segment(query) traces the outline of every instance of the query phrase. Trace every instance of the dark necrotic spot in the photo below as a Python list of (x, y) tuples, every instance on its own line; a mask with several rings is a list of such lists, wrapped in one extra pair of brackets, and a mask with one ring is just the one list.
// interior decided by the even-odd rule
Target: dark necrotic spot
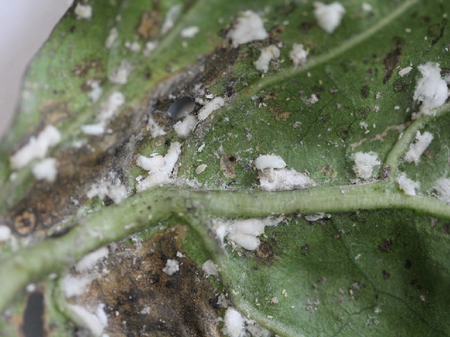
[(184, 96), (179, 98), (175, 100), (173, 104), (169, 107), (168, 112), (172, 118), (181, 118), (185, 116), (194, 110), (195, 106), (195, 102), (194, 99), (188, 96)]
[(44, 298), (42, 293), (36, 292), (31, 294), (28, 298), (27, 305), (25, 311), (23, 315), (23, 321), (22, 330), (25, 336), (26, 337), (43, 337), (44, 335), (43, 314), (44, 316)]
[(383, 252), (389, 253), (391, 251), (393, 244), (393, 240), (391, 239), (385, 239), (380, 246), (379, 244), (379, 249)]
[(409, 88), (410, 84), (404, 79), (398, 79), (394, 81), (393, 86), (393, 91), (397, 93), (400, 92), (406, 92)]
[(408, 259), (405, 261), (405, 267), (406, 269), (410, 269), (412, 265), (411, 261)]
[(368, 98), (370, 93), (370, 89), (369, 86), (365, 85), (361, 88), (361, 94), (363, 98)]
[(388, 166), (384, 168), (383, 169), (381, 172), (381, 176), (384, 180), (385, 179), (389, 178), (391, 170), (391, 167)]
[(267, 242), (261, 241), (260, 245), (258, 247), (255, 252), (255, 254), (256, 260), (262, 263), (269, 263), (273, 261), (275, 257), (274, 249), (273, 248), (271, 244)]

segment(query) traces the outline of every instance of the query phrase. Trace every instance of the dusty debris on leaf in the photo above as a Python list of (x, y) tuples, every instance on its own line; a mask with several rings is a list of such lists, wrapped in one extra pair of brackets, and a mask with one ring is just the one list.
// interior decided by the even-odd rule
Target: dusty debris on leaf
[(177, 260), (173, 259), (168, 259), (165, 266), (162, 270), (165, 273), (170, 276), (171, 276), (177, 272), (179, 271), (179, 263)]
[(438, 198), (444, 201), (449, 204), (450, 202), (450, 179), (442, 178), (441, 178), (434, 184), (433, 188), (438, 194)]
[[(274, 217), (268, 217), (262, 219), (258, 218), (231, 220), (223, 220), (217, 219), (213, 220), (213, 229), (219, 241), (222, 242), (226, 236), (233, 244), (236, 244), (248, 250), (254, 250), (258, 248), (261, 242), (258, 236), (262, 235), (266, 226), (276, 226), (285, 218), (281, 217), (276, 218)], [(259, 252), (264, 255), (263, 251)]]
[(181, 30), (180, 35), (181, 38), (187, 39), (195, 37), (196, 34), (200, 31), (199, 27), (195, 26), (189, 26), (191, 27), (187, 27)]
[(325, 4), (321, 2), (315, 2), (314, 5), (315, 7), (314, 14), (318, 22), (318, 25), (329, 34), (333, 33), (340, 24), (342, 18), (345, 13), (345, 8), (338, 2), (334, 2), (330, 4)]
[(404, 157), (405, 160), (410, 163), (413, 162), (417, 165), (420, 161), (421, 156), (430, 144), (433, 139), (434, 138), (432, 134), (428, 132), (424, 132), (423, 136), (419, 131), (417, 131), (416, 138), (417, 142), (411, 143), (407, 152)]
[(111, 182), (111, 179), (103, 179), (102, 181), (93, 184), (87, 193), (86, 196), (90, 199), (97, 197), (103, 200), (106, 196), (110, 198), (116, 204), (120, 204), (122, 200), (124, 200), (127, 196), (127, 189), (119, 180), (114, 183)]
[(75, 8), (75, 11), (74, 11), (76, 15), (78, 20), (81, 19), (89, 20), (92, 16), (92, 7), (89, 5), (83, 5), (80, 3), (79, 2)]
[(319, 101), (318, 97), (314, 94), (310, 94), (312, 95), (308, 98), (308, 97), (303, 95), (301, 96), (301, 100), (308, 106), (310, 106), (318, 102)]
[(181, 152), (181, 143), (175, 142), (170, 145), (168, 153), (164, 156), (153, 154), (151, 158), (140, 155), (135, 163), (145, 170), (147, 170), (149, 174), (144, 180), (138, 182), (136, 186), (136, 190), (138, 193), (153, 187), (172, 182), (171, 175), (179, 156)]
[(218, 109), (223, 106), (224, 106), (225, 100), (221, 97), (216, 97), (211, 101), (205, 104), (202, 108), (198, 113), (198, 119), (200, 120), (204, 120), (214, 111)]
[[(113, 336), (128, 336), (139, 331), (142, 335), (173, 336), (219, 336), (217, 296), (213, 287), (206, 278), (202, 277), (202, 271), (186, 256), (179, 258), (176, 254), (181, 251), (176, 238), (182, 235), (182, 227), (175, 227), (175, 230), (169, 229), (164, 233), (156, 234), (153, 238), (134, 244), (127, 243), (113, 244), (110, 248), (114, 253), (99, 261), (93, 269), (69, 274), (78, 278), (94, 276), (97, 278), (85, 285), (86, 290), (68, 299), (70, 305), (82, 308), (103, 323), (101, 327), (104, 333)], [(163, 270), (169, 261), (180, 261), (178, 271), (169, 275)], [(99, 329), (99, 324), (92, 327)]]
[(33, 166), (32, 171), (33, 174), (37, 180), (44, 180), (50, 183), (55, 182), (58, 171), (57, 166), (57, 162), (55, 158), (47, 158), (37, 163)]
[(57, 128), (52, 125), (47, 125), (39, 134), (36, 138), (35, 136), (30, 137), (29, 141), (22, 147), (11, 156), (10, 159), (11, 168), (15, 169), (19, 169), (25, 167), (35, 159), (41, 159), (45, 157), (49, 148), (55, 146), (59, 143), (61, 139), (61, 135)]
[(398, 72), (399, 76), (403, 77), (404, 76), (408, 74), (413, 68), (410, 66), (403, 68)]
[(219, 277), (218, 271), (218, 267), (213, 261), (209, 259), (210, 260), (204, 261), (206, 262), (202, 265), (202, 269), (206, 275), (206, 277), (212, 275), (216, 277)]
[(415, 196), (416, 194), (416, 189), (420, 188), (420, 183), (412, 180), (406, 177), (406, 173), (402, 172), (396, 179), (396, 181), (400, 189), (404, 191), (405, 194), (411, 196)]
[(318, 213), (307, 215), (305, 215), (305, 219), (308, 221), (313, 222), (323, 219), (329, 219), (331, 218), (331, 214), (325, 214), (324, 212), (320, 212)]
[(238, 311), (233, 308), (229, 307), (231, 308), (228, 308), (225, 314), (224, 321), (225, 321), (224, 332), (228, 337), (240, 337), (244, 333), (245, 325), (245, 318)]
[(372, 151), (367, 153), (358, 152), (353, 155), (353, 159), (355, 160), (355, 165), (352, 167), (357, 177), (367, 180), (371, 178), (374, 167), (380, 165), (380, 161), (377, 160), (378, 154)]
[(183, 121), (180, 121), (175, 124), (174, 127), (175, 132), (181, 137), (184, 138), (188, 137), (191, 132), (195, 127), (198, 122), (197, 118), (196, 117), (192, 115), (187, 115)]
[(107, 38), (105, 41), (105, 48), (109, 49), (113, 46), (115, 41), (118, 36), (118, 31), (117, 27), (112, 27)]
[(161, 30), (161, 34), (164, 35), (172, 29), (174, 25), (176, 20), (180, 14), (183, 6), (180, 4), (178, 4), (173, 6), (167, 11), (164, 22), (163, 22)]
[(412, 118), (415, 119), (419, 117), (423, 114), (431, 114), (431, 110), (444, 104), (447, 99), (449, 94), (446, 81), (441, 78), (441, 69), (439, 63), (428, 62), (425, 64), (419, 65), (418, 68), (422, 76), (417, 82), (414, 94), (414, 100), (422, 102), (419, 113), (413, 114)]
[(289, 56), (293, 62), (294, 66), (294, 68), (296, 68), (305, 64), (306, 64), (307, 60), (308, 51), (304, 49), (304, 48), (303, 44), (300, 44), (294, 43), (292, 49), (289, 54)]
[(275, 225), (279, 222), (274, 220), (273, 224), (267, 221), (263, 221), (259, 219), (248, 219), (246, 220), (237, 220), (232, 223), (228, 228), (228, 239), (232, 241), (242, 247), (248, 250), (254, 250), (260, 245), (260, 241), (257, 237), (264, 233), (265, 225)]
[(237, 48), (240, 44), (244, 44), (252, 41), (259, 40), (263, 40), (267, 38), (268, 34), (264, 27), (264, 23), (260, 16), (256, 13), (252, 11), (248, 10), (239, 14), (238, 18), (233, 26), (229, 31), (226, 37), (231, 40), (233, 48)]
[(89, 135), (98, 136), (102, 135), (105, 131), (106, 125), (110, 120), (120, 112), (120, 109), (125, 102), (125, 97), (120, 91), (115, 91), (103, 102), (99, 110), (96, 115), (96, 124), (89, 124), (81, 126), (81, 131), (85, 134)]
[(315, 182), (308, 177), (308, 176), (293, 169), (289, 170), (285, 169), (286, 164), (281, 157), (274, 155), (260, 155), (255, 161), (255, 166), (259, 172), (260, 185), (262, 189), (270, 191), (277, 191), (297, 189), (304, 189), (311, 186), (315, 186)]
[(114, 84), (126, 84), (128, 80), (128, 77), (134, 68), (127, 60), (122, 60), (120, 66), (113, 71), (109, 76), (109, 80)]
[(269, 68), (269, 65), (271, 61), (279, 58), (280, 54), (280, 50), (274, 45), (271, 45), (267, 47), (262, 49), (259, 58), (254, 63), (256, 69), (265, 73), (267, 73)]

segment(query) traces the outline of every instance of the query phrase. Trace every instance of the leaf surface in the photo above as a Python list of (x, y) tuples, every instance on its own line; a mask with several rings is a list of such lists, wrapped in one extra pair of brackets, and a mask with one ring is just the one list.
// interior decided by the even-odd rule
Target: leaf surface
[[(439, 62), (444, 77), (449, 73), (447, 3), (412, 0), (372, 1), (370, 10), (364, 10), (363, 1), (342, 0), (346, 12), (337, 30), (329, 35), (316, 24), (313, 3), (266, 1), (135, 1), (89, 1), (93, 11), (92, 19), (78, 19), (73, 5), (28, 68), (16, 121), (0, 148), (0, 220), (12, 228), (17, 241), (0, 244), (0, 259), (6, 261), (28, 246), (44, 247), (50, 236), (63, 236), (73, 226), (111, 221), (111, 233), (100, 226), (98, 244), (91, 237), (67, 262), (68, 269), (83, 252), (127, 236), (136, 228), (149, 227), (121, 245), (132, 251), (123, 261), (132, 261), (131, 254), (140, 254), (139, 245), (175, 225), (191, 225), (185, 234), (176, 236), (179, 247), (200, 268), (209, 257), (219, 265), (221, 283), (208, 278), (217, 291), (226, 294), (232, 306), (273, 333), (283, 336), (367, 336), (394, 335), (447, 336), (450, 332), (448, 282), (450, 275), (448, 205), (435, 199), (434, 183), (448, 176), (450, 124), (445, 105), (436, 115), (411, 120), (412, 113), (420, 109), (413, 96), (419, 73), (417, 66), (429, 62)], [(271, 214), (272, 205), (263, 202), (257, 170), (253, 167), (256, 157), (268, 154), (281, 156), (289, 168), (306, 174), (317, 184), (305, 194), (272, 193), (274, 214), (286, 216), (276, 227), (266, 227), (259, 250), (249, 251), (226, 242), (225, 249), (211, 235), (210, 218), (263, 216)], [(47, 155), (58, 159), (58, 179), (52, 184), (35, 180), (29, 167), (13, 173), (8, 158), (48, 124), (56, 125), (63, 138)], [(177, 167), (178, 184), (134, 196), (137, 182), (148, 174), (136, 164), (137, 155), (166, 155), (174, 142), (183, 143)], [(197, 99), (194, 116), (208, 100), (206, 94), (222, 97), (226, 104), (200, 123), (185, 140), (172, 129), (177, 121), (166, 113), (176, 97), (190, 96)], [(45, 294), (47, 303), (45, 322), (50, 336), (67, 335), (74, 329), (69, 320), (80, 322), (64, 309), (67, 303), (85, 303), (80, 299), (62, 299), (59, 281), (46, 281), (37, 290)], [(262, 17), (270, 37), (232, 48), (226, 34), (244, 10), (252, 10)], [(101, 107), (116, 90), (124, 94), (125, 102), (115, 117), (107, 121), (107, 131), (101, 136), (87, 136), (80, 131), (83, 125), (94, 124)], [(114, 207), (111, 198), (87, 198), (92, 185), (104, 181), (125, 186), (129, 199)], [(418, 129), (432, 133), (435, 137), (417, 164), (403, 162), (402, 157)], [(369, 181), (358, 178), (354, 169), (354, 153), (373, 151), (379, 160)], [(19, 323), (27, 298), (23, 293), (10, 314), (0, 320), (0, 332), (11, 336), (22, 329)], [(253, 66), (264, 47), (278, 45), (281, 56), (270, 63), (268, 74), (263, 74)], [(419, 197), (405, 197), (394, 181), (401, 171), (420, 184)], [(309, 52), (307, 63), (295, 69), (289, 55), (294, 43), (302, 43)], [(308, 222), (302, 209), (310, 213), (331, 209), (331, 217)], [(164, 19), (177, 8), (181, 9), (172, 29), (162, 33)], [(141, 320), (130, 328), (115, 324), (110, 333), (125, 334), (143, 328)], [(118, 67), (131, 69), (125, 84), (112, 80)], [(209, 320), (220, 311), (210, 303), (197, 310)], [(191, 39), (180, 38), (181, 29), (197, 25), (199, 32)], [(94, 80), (103, 88), (98, 102), (89, 97)], [(147, 119), (153, 118), (165, 134), (153, 137)], [(186, 267), (192, 274), (184, 282), (193, 282), (200, 269)], [(217, 322), (205, 328), (202, 320), (200, 331), (218, 331)], [(281, 210), (291, 202), (298, 202), (297, 213), (291, 206), (289, 214)], [(138, 300), (126, 304), (139, 315)], [(154, 51), (145, 51), (148, 41), (158, 44)], [(409, 66), (413, 69), (403, 77), (398, 71)], [(236, 190), (254, 197), (253, 203), (248, 201)], [(114, 32), (118, 35), (111, 44), (105, 42)], [(160, 268), (169, 256), (161, 252)], [(130, 266), (130, 275), (138, 275), (139, 269)], [(104, 301), (95, 286), (89, 290)], [(102, 217), (111, 206), (115, 215)], [(311, 105), (308, 101), (314, 94), (319, 100)], [(34, 281), (46, 276), (36, 271)], [(210, 192), (197, 194), (190, 187)], [(184, 214), (195, 209), (193, 218)], [(158, 201), (165, 205), (160, 212)]]

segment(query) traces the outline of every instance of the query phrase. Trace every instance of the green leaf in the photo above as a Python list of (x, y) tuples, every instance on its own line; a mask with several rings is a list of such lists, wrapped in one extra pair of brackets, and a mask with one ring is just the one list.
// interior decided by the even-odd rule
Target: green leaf
[[(316, 22), (313, 3), (301, 2), (215, 0), (179, 1), (90, 1), (92, 18), (77, 19), (76, 3), (70, 8), (28, 69), (14, 126), (2, 142), (0, 153), (0, 221), (12, 229), (14, 238), (0, 244), (0, 309), (12, 308), (0, 319), (1, 335), (18, 335), (30, 297), (22, 289), (33, 281), (45, 296), (45, 323), (49, 336), (72, 335), (79, 325), (89, 335), (94, 329), (72, 311), (75, 304), (94, 314), (99, 305), (109, 319), (103, 333), (133, 335), (141, 332), (186, 335), (219, 334), (223, 324), (216, 319), (227, 311), (216, 304), (220, 293), (244, 316), (280, 336), (409, 336), (418, 335), (446, 336), (450, 334), (448, 314), (450, 266), (448, 261), (450, 206), (436, 197), (435, 181), (448, 177), (450, 128), (449, 103), (412, 121), (412, 114), (421, 108), (414, 98), (420, 63), (439, 62), (444, 78), (449, 72), (447, 3), (414, 0), (372, 1), (370, 10), (362, 1), (342, 0), (346, 12), (335, 32), (328, 34)], [(61, 141), (45, 154), (58, 160), (58, 173), (55, 183), (35, 180), (30, 164), (14, 172), (9, 159), (51, 123), (61, 132)], [(255, 168), (255, 159), (269, 153), (283, 158), (289, 170), (300, 171), (315, 182), (307, 190), (274, 192), (261, 191), (262, 173)], [(271, 216), (283, 216), (276, 227), (266, 227), (258, 249), (251, 251), (238, 246), (228, 237), (223, 244), (216, 236), (216, 222)], [(226, 104), (198, 124), (186, 139), (174, 132), (175, 119), (165, 113), (177, 97), (190, 96), (197, 99), (194, 115), (210, 100), (210, 94), (223, 98)], [(182, 144), (173, 179), (164, 185), (136, 194), (136, 187), (149, 173), (135, 164), (138, 156), (167, 155), (177, 141)], [(247, 9), (262, 17), (269, 37), (232, 48), (228, 33)], [(100, 122), (98, 116), (114, 92), (122, 93), (125, 103), (117, 109), (115, 116), (104, 121), (106, 132), (97, 136), (83, 134), (81, 126)], [(417, 164), (402, 159), (419, 130), (435, 136)], [(79, 271), (71, 266), (88, 253), (107, 244), (109, 254), (89, 271)], [(357, 152), (376, 153), (379, 163), (367, 180), (354, 169)], [(96, 278), (85, 293), (65, 298), (65, 276)], [(254, 63), (268, 45), (277, 45), (281, 55), (270, 63), (266, 75), (256, 69)], [(405, 195), (396, 181), (402, 172), (419, 184), (416, 196)], [(303, 44), (308, 51), (307, 62), (295, 68), (289, 54), (295, 44)], [(203, 279), (201, 267), (210, 258), (219, 266), (219, 277)], [(169, 259), (183, 266), (173, 275), (162, 270)], [(164, 20), (179, 9), (180, 15), (171, 17), (175, 24), (167, 33), (162, 30)], [(181, 38), (181, 29), (196, 26), (200, 31), (192, 38)], [(90, 97), (93, 80), (103, 89), (97, 102)], [(120, 202), (111, 191), (120, 186), (128, 198)], [(113, 79), (118, 68), (128, 72), (126, 80)], [(152, 134), (149, 118), (164, 132)], [(145, 50), (147, 42), (154, 43), (155, 51)], [(327, 213), (315, 220), (308, 216), (321, 212)], [(404, 75), (398, 72), (410, 65), (412, 70)], [(146, 303), (153, 306), (147, 314)]]

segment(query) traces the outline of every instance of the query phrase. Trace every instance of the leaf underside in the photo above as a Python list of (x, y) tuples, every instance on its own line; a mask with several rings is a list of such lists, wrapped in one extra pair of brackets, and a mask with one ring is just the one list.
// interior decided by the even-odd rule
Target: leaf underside
[[(443, 1), (373, 1), (371, 11), (362, 10), (363, 1), (342, 0), (346, 13), (334, 34), (326, 34), (317, 24), (312, 3), (301, 2), (216, 0), (178, 1), (122, 0), (89, 2), (94, 12), (91, 20), (77, 20), (73, 4), (28, 68), (16, 121), (0, 148), (0, 220), (12, 228), (18, 240), (0, 245), (0, 259), (5, 262), (15, 251), (66, 233), (65, 229), (85, 222), (90, 213), (113, 207), (111, 200), (87, 199), (86, 192), (100, 179), (119, 180), (134, 194), (137, 176), (148, 174), (136, 165), (137, 155), (166, 154), (170, 143), (183, 142), (178, 171), (179, 179), (197, 180), (203, 190), (258, 191), (258, 173), (252, 164), (259, 155), (275, 154), (283, 158), (289, 169), (307, 173), (320, 187), (345, 186), (355, 179), (353, 153), (374, 151), (382, 164), (419, 108), (413, 97), (419, 65), (430, 61), (439, 63), (444, 76), (449, 72), (447, 14), (450, 5)], [(34, 291), (45, 295), (44, 325), (47, 336), (74, 336), (78, 329), (89, 336), (89, 330), (77, 327), (64, 307), (68, 302), (94, 306), (99, 300), (106, 305), (110, 325), (104, 331), (111, 336), (140, 335), (221, 335), (221, 324), (217, 320), (225, 311), (217, 306), (217, 298), (222, 292), (242, 314), (280, 336), (444, 336), (450, 335), (449, 302), (449, 219), (440, 213), (432, 217), (405, 208), (364, 209), (347, 212), (350, 204), (328, 217), (311, 223), (300, 214), (288, 214), (279, 226), (266, 228), (260, 248), (252, 252), (226, 245), (225, 251), (211, 249), (209, 233), (194, 226), (175, 209), (161, 223), (149, 224), (147, 228), (114, 244), (121, 258), (111, 255), (102, 263), (109, 268), (111, 283), (95, 281), (85, 296), (62, 300), (59, 280), (42, 280)], [(401, 162), (397, 169), (421, 184), (417, 193), (434, 200), (433, 184), (449, 174), (450, 116), (443, 113), (422, 128), (435, 136), (418, 164)], [(176, 121), (163, 113), (154, 116), (167, 135), (153, 138), (146, 127), (149, 107), (166, 112), (176, 96), (203, 97), (199, 89), (225, 98), (225, 106), (200, 123), (187, 139), (180, 138), (172, 129)], [(48, 154), (59, 161), (58, 178), (53, 184), (35, 181), (28, 167), (19, 171), (14, 181), (8, 158), (49, 123), (60, 129), (63, 141)], [(270, 38), (232, 48), (225, 35), (240, 11), (253, 10), (262, 16)], [(112, 130), (99, 137), (88, 137), (79, 131), (82, 125), (95, 123), (95, 113), (113, 91), (121, 91), (127, 99), (119, 115), (107, 125)], [(32, 295), (21, 293), (9, 312), (0, 318), (0, 335), (15, 336), (26, 324), (26, 311)], [(282, 42), (281, 54), (264, 76), (253, 65), (263, 47)], [(293, 43), (301, 43), (309, 50), (308, 64), (295, 70), (289, 56)], [(108, 77), (125, 59), (134, 67), (125, 85), (112, 84)], [(161, 272), (167, 259), (176, 259), (177, 250), (186, 255), (185, 265), (173, 279)], [(173, 29), (163, 36), (160, 30), (166, 13), (177, 3), (183, 7)], [(375, 166), (373, 183), (387, 194), (400, 193), (395, 184), (381, 181), (383, 165)], [(203, 275), (200, 267), (209, 258), (221, 266), (220, 281)], [(89, 101), (89, 79), (100, 82), (104, 93), (96, 104)], [(200, 32), (191, 39), (180, 39), (180, 29), (197, 25)], [(221, 158), (233, 158), (231, 179), (221, 166)], [(105, 41), (114, 26), (119, 34), (111, 48), (105, 48)], [(158, 47), (147, 57), (142, 52), (147, 41), (158, 41)], [(146, 302), (157, 308), (146, 318), (139, 316)], [(136, 53), (124, 47), (125, 41), (138, 42), (142, 49)], [(303, 102), (313, 94), (320, 99), (312, 106)], [(411, 65), (414, 69), (403, 77), (397, 71)], [(127, 225), (134, 222), (121, 213), (120, 221)], [(131, 324), (121, 324), (115, 316), (117, 312)], [(204, 173), (195, 173), (200, 164), (208, 165)], [(135, 280), (142, 274), (147, 283)]]

